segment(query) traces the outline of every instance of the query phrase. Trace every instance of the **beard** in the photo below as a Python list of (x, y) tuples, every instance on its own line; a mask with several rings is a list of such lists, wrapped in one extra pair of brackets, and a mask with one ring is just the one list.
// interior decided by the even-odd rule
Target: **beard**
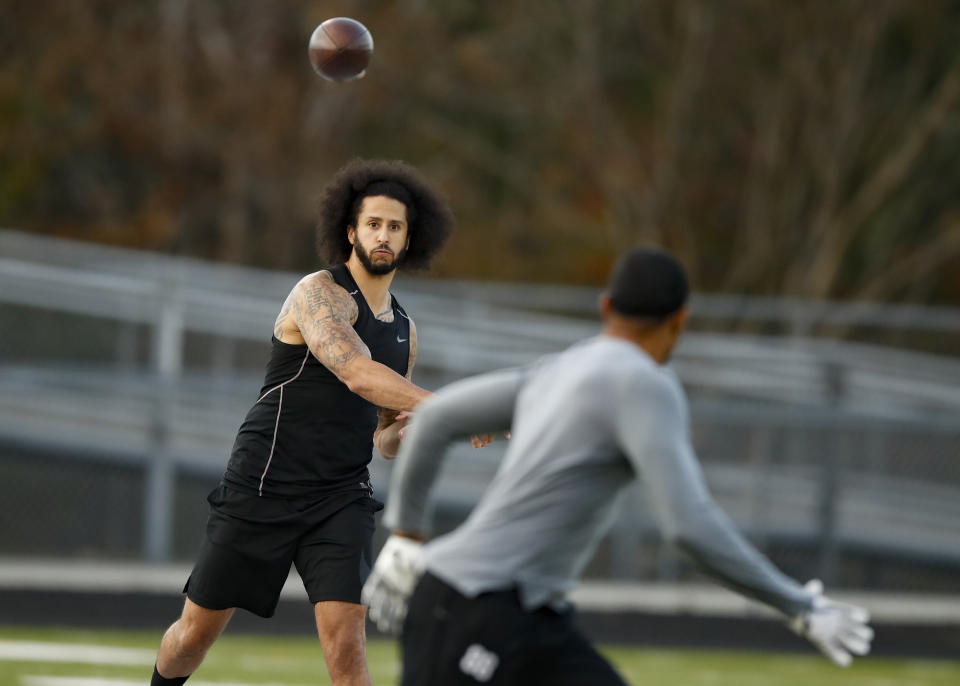
[(386, 262), (373, 262), (370, 255), (361, 244), (358, 240), (353, 246), (359, 261), (368, 273), (375, 276), (380, 276), (388, 274), (394, 271), (402, 262), (406, 254), (405, 248), (395, 255), (393, 260)]

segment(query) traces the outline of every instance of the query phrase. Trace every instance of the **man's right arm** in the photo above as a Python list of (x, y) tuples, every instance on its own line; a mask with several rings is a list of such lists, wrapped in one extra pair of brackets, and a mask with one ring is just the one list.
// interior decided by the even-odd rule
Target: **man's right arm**
[(369, 607), (368, 617), (384, 632), (398, 634), (406, 615), (408, 601), (425, 567), (422, 542), (428, 529), (429, 516), (427, 500), (447, 447), (455, 437), (476, 432), (496, 432), (509, 428), (523, 373), (516, 369), (483, 375), (451, 384), (422, 404), (415, 413), (402, 443), (392, 479), (383, 522), (391, 531), (362, 589), (361, 602)]
[(632, 462), (649, 495), (654, 512), (665, 536), (693, 558), (701, 569), (719, 582), (743, 594), (772, 606), (791, 616), (810, 609), (812, 597), (794, 580), (782, 573), (744, 537), (710, 496), (701, 469), (689, 440), (686, 404), (679, 385), (668, 377), (658, 375), (636, 380), (625, 380), (617, 417), (617, 432), (621, 446)]
[(814, 580), (803, 587), (780, 571), (747, 541), (711, 498), (688, 437), (688, 415), (682, 390), (675, 380), (665, 375), (654, 378), (625, 379), (618, 408), (617, 429), (622, 449), (627, 453), (646, 484), (664, 533), (695, 560), (702, 569), (721, 583), (741, 593), (779, 609), (790, 618), (787, 626), (809, 640), (837, 665), (848, 666), (855, 655), (869, 654), (873, 631), (868, 625), (869, 614), (864, 608), (837, 602), (822, 594), (822, 584)]
[(305, 277), (295, 287), (289, 298), (290, 312), (302, 337), (315, 357), (353, 392), (379, 407), (401, 410), (411, 410), (431, 393), (415, 385), (388, 367), (373, 360), (369, 350), (352, 326), (357, 314), (357, 304), (342, 287), (319, 272)]

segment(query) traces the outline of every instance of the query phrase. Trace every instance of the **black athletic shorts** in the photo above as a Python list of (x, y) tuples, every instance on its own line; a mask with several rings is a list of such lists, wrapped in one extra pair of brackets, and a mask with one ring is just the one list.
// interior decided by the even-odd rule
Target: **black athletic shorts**
[(207, 496), (210, 509), (205, 536), (197, 561), (184, 589), (190, 601), (209, 609), (242, 608), (266, 618), (273, 615), (292, 563), (296, 566), (312, 603), (331, 600), (359, 603), (361, 588), (371, 568), (374, 515), (383, 506), (366, 491), (356, 489), (315, 498), (273, 498), (235, 489), (222, 483)]
[(401, 686), (452, 686), (486, 684), (493, 686), (626, 686), (626, 682), (574, 626), (572, 611), (561, 613), (547, 607), (527, 612), (522, 607), (516, 590), (484, 593), (472, 599), (467, 598), (433, 575), (426, 573), (419, 583), (411, 599), (402, 637), (403, 669)]

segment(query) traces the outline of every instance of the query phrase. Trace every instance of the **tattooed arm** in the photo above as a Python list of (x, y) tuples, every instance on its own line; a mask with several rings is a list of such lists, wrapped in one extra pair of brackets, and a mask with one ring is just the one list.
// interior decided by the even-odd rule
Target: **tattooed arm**
[[(399, 432), (407, 423), (406, 418), (397, 420), (398, 411), (384, 408), (380, 408), (379, 423), (373, 438), (375, 446), (382, 456), (387, 459), (393, 459), (398, 454), (400, 441)], [(406, 378), (411, 380), (418, 350), (418, 336), (414, 321), (409, 319), (409, 353)]]
[(306, 343), (315, 357), (334, 374), (353, 392), (380, 407), (408, 411), (429, 394), (386, 366), (372, 360), (370, 352), (353, 328), (358, 312), (356, 302), (343, 288), (334, 282), (328, 272), (319, 272), (305, 277), (295, 286), (278, 318), (275, 334), (279, 340), (290, 343)]

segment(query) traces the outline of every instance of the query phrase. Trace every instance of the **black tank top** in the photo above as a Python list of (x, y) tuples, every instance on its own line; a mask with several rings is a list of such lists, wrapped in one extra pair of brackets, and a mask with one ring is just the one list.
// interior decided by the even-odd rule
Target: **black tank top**
[[(349, 389), (310, 353), (307, 346), (284, 343), (273, 337), (271, 355), (259, 397), (240, 427), (223, 481), (232, 486), (270, 496), (297, 497), (355, 488), (369, 490), (367, 466), (372, 458), (373, 433), (378, 423), (378, 408)], [(329, 270), (335, 281), (353, 297), (358, 307), (358, 315), (354, 328), (371, 352), (372, 359), (389, 367), (401, 375), (406, 375), (409, 358), (409, 320), (396, 299), (391, 296), (395, 321), (389, 323), (377, 320), (346, 266), (339, 265)]]

